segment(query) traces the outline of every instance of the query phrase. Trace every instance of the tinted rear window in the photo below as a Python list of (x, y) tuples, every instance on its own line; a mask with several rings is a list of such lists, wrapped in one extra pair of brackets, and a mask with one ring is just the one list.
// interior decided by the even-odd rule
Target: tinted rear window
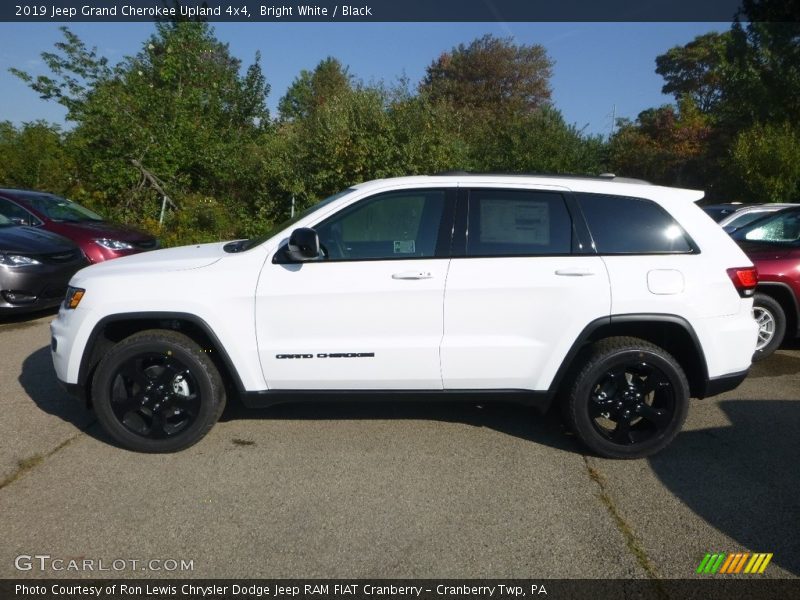
[(597, 250), (601, 254), (642, 254), (691, 253), (693, 248), (682, 228), (665, 210), (655, 203), (644, 199), (620, 196), (577, 193), (576, 196), (585, 217)]

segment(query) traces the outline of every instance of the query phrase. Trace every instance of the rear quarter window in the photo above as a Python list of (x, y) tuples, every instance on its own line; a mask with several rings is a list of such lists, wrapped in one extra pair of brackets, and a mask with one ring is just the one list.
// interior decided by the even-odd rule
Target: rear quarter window
[(670, 254), (691, 253), (697, 250), (682, 228), (661, 206), (649, 200), (631, 197), (600, 194), (576, 193), (576, 197), (587, 223), (596, 249), (599, 254)]

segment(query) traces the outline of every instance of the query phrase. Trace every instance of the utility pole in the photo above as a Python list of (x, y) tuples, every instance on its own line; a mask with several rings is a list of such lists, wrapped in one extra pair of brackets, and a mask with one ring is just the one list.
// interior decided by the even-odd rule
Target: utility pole
[(612, 110), (610, 114), (611, 122), (609, 138), (613, 137), (616, 123), (616, 106), (614, 103), (612, 106)]

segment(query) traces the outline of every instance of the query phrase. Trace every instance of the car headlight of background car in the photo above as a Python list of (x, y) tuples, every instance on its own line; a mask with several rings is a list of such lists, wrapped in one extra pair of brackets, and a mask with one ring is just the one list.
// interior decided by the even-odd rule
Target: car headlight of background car
[(103, 247), (107, 249), (114, 250), (125, 250), (132, 249), (133, 245), (123, 241), (113, 239), (105, 238), (94, 239), (94, 242)]
[(0, 253), (0, 264), (13, 267), (19, 266), (36, 265), (41, 264), (40, 261), (28, 256), (13, 254), (6, 254)]

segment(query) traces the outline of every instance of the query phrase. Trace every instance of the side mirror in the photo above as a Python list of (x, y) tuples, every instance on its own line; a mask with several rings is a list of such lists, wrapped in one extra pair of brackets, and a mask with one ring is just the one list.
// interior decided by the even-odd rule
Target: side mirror
[(320, 255), (320, 244), (317, 232), (311, 228), (298, 228), (291, 233), (286, 251), (287, 256), (294, 261), (302, 262), (317, 259)]

